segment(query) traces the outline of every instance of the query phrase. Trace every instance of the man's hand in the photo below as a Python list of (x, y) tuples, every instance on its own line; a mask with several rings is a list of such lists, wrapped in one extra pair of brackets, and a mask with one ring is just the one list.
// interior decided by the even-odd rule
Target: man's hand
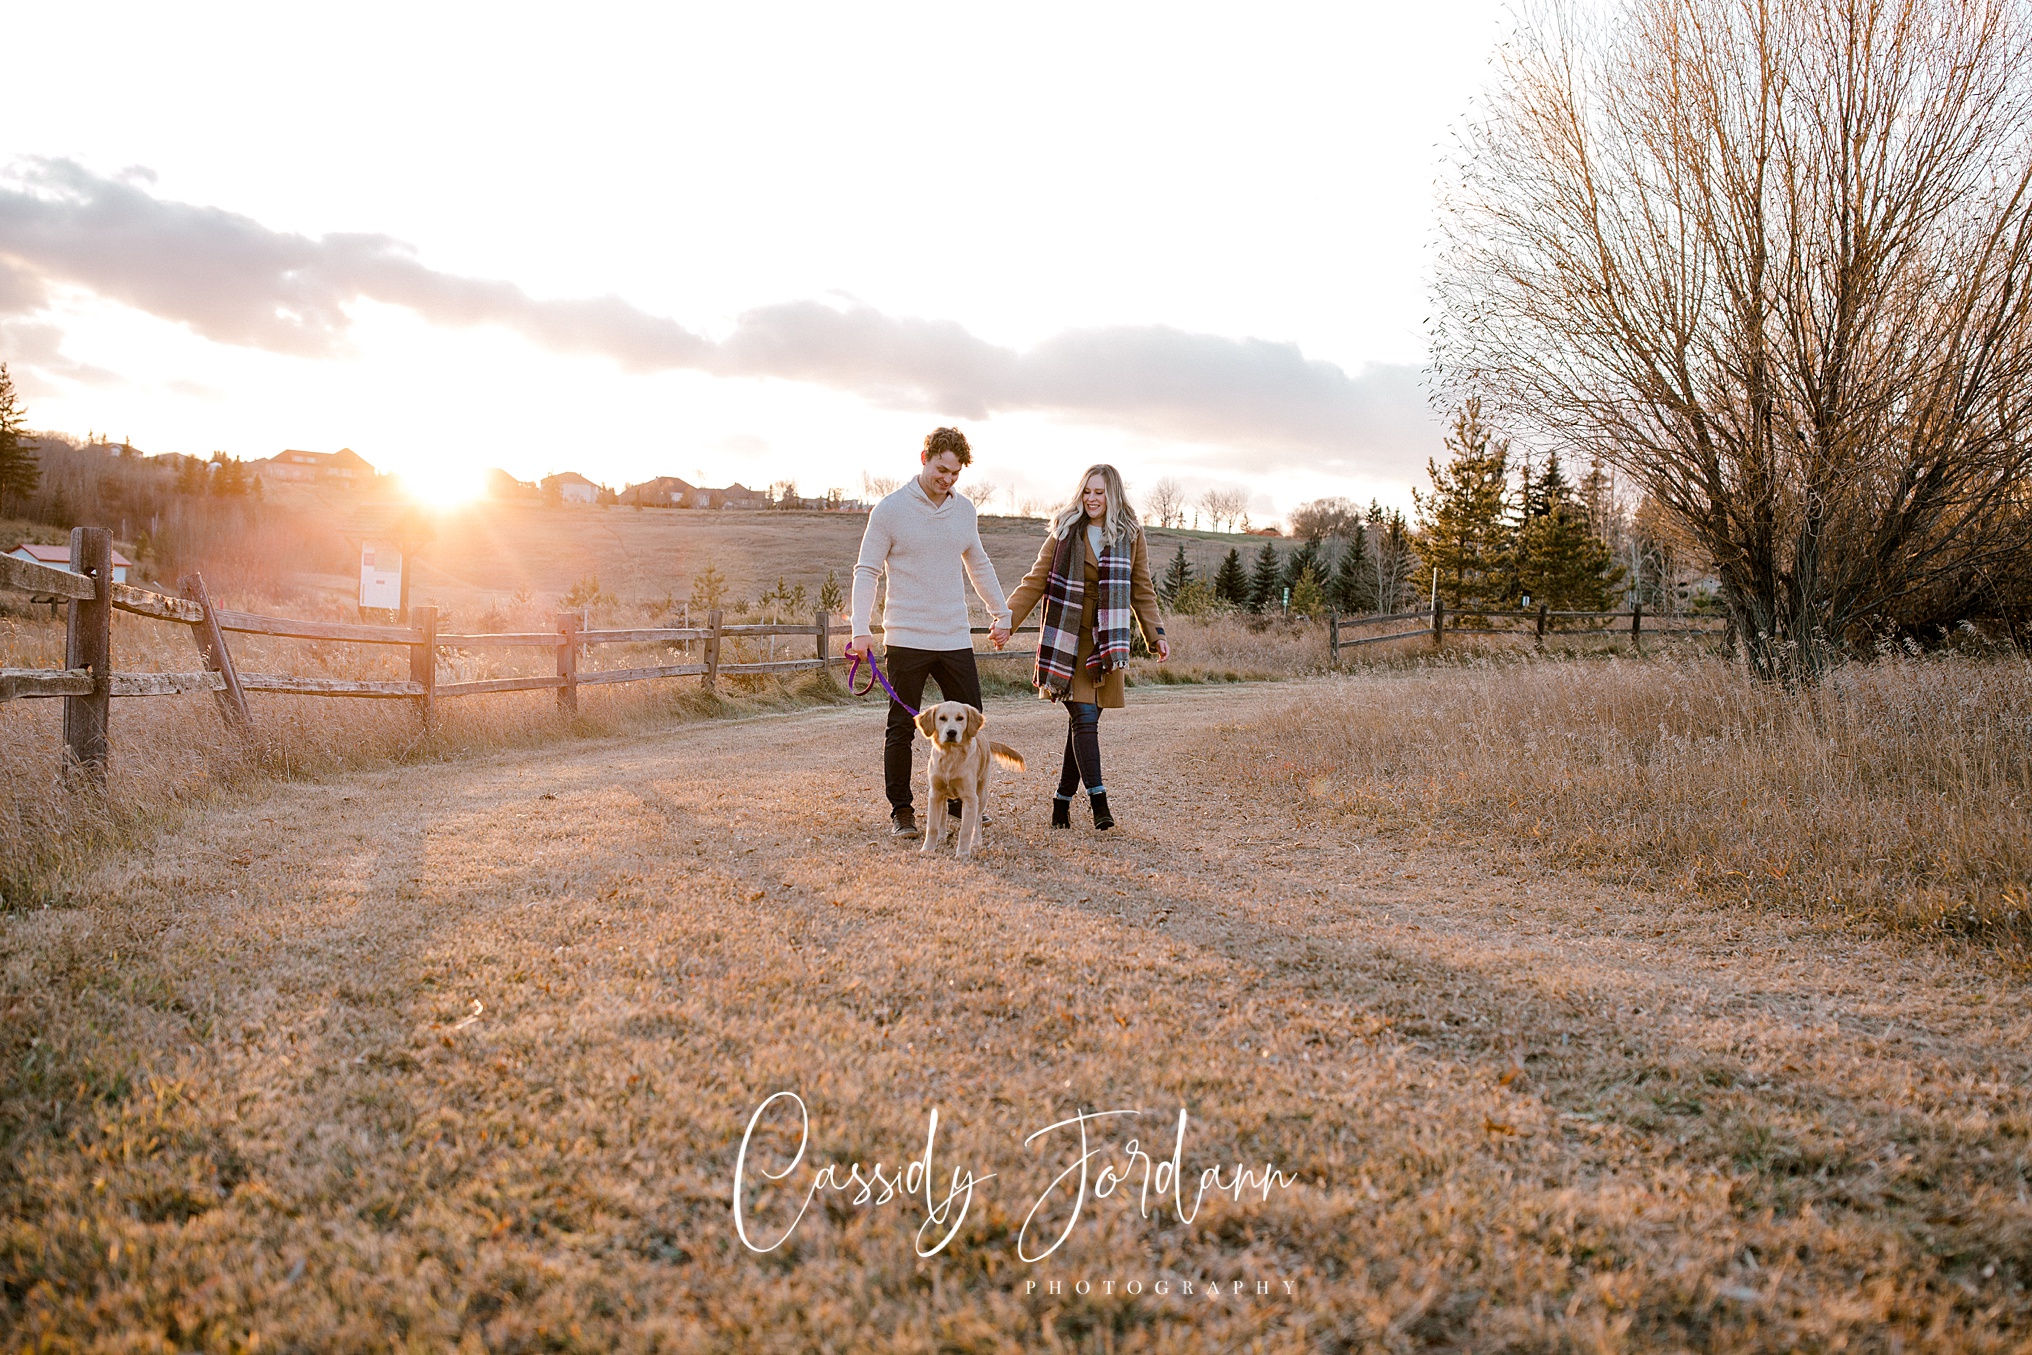
[(845, 654), (850, 660), (856, 658), (867, 658), (872, 660), (875, 656), (875, 641), (872, 634), (855, 635), (846, 647)]
[(1004, 625), (996, 624), (990, 629), (989, 638), (994, 649), (998, 651), (1002, 650), (1010, 638), (1011, 634), (1010, 628)]
[(1160, 663), (1167, 662), (1170, 654), (1170, 646), (1168, 640), (1160, 635), (1157, 642), (1157, 656)]

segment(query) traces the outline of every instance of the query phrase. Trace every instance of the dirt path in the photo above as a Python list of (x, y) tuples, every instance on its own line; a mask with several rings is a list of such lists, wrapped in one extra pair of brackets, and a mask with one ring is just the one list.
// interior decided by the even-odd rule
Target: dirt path
[[(1063, 717), (1030, 701), (993, 705), (994, 734), (1024, 751), (1032, 770), (1000, 780), (987, 851), (970, 862), (925, 858), (884, 835), (869, 706), (277, 787), (79, 882), (75, 905), (0, 918), (11, 1137), (0, 1185), (0, 1324), (38, 1339), (149, 1349), (2021, 1348), (2032, 1312), (2031, 1079), (2024, 985), (1958, 961), (1495, 864), (1471, 853), (1414, 852), (1252, 773), (1251, 724), (1304, 697), (1302, 686), (1145, 692), (1103, 726), (1120, 829), (1045, 828)], [(821, 1193), (788, 1241), (765, 1255), (737, 1239), (729, 1204), (744, 1128), (770, 1096), (794, 1090), (809, 1109), (804, 1159), (779, 1185), (748, 1194), (752, 1238), (766, 1244), (797, 1210), (817, 1166), (924, 1153), (929, 1111), (940, 1113), (932, 1175), (945, 1196), (956, 1167), (980, 1178), (945, 1250), (913, 1254), (927, 1205)], [(1089, 1126), (1092, 1167), (1136, 1167), (1101, 1197), (1097, 1178), (1064, 1242), (1033, 1265), (1067, 1221), (1077, 1127), (1024, 1137), (1084, 1110), (1143, 1110)], [(1202, 1169), (1267, 1163), (1296, 1180), (1192, 1214)], [(1147, 1161), (1171, 1156), (1182, 1105), (1183, 1206), (1137, 1196)], [(768, 1167), (796, 1144), (787, 1101), (764, 1117), (749, 1150)]]

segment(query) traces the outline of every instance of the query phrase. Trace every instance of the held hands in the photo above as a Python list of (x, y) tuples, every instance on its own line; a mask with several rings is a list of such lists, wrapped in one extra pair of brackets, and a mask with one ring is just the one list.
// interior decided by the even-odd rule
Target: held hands
[(993, 648), (998, 651), (1002, 650), (1010, 638), (1011, 632), (1010, 627), (998, 623), (991, 627), (989, 634), (989, 639)]

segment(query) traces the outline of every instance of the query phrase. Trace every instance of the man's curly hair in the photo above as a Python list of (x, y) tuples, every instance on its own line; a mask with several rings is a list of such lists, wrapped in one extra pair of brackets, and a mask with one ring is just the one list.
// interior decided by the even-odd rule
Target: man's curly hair
[(957, 458), (961, 466), (965, 467), (971, 464), (971, 448), (965, 435), (956, 427), (938, 427), (926, 436), (921, 461), (927, 463), (936, 456), (949, 452)]

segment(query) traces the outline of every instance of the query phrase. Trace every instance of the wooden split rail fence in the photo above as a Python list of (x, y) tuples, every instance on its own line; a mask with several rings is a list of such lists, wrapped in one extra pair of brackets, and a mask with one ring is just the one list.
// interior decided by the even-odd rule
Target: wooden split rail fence
[[(831, 640), (848, 634), (848, 621), (819, 610), (812, 623), (727, 625), (720, 610), (709, 612), (704, 627), (585, 629), (577, 615), (560, 614), (552, 631), (498, 634), (440, 633), (435, 607), (412, 607), (407, 625), (376, 625), (295, 619), (216, 608), (198, 574), (181, 580), (182, 596), (172, 596), (113, 581), (111, 531), (76, 527), (71, 534), (71, 571), (0, 555), (0, 588), (27, 593), (39, 601), (68, 604), (65, 666), (62, 670), (0, 669), (0, 702), (21, 698), (64, 698), (63, 744), (66, 766), (86, 785), (103, 786), (109, 748), (110, 699), (210, 691), (229, 724), (242, 728), (250, 721), (247, 693), (414, 700), (427, 726), (435, 718), (437, 702), (469, 695), (551, 689), (561, 710), (576, 713), (579, 687), (695, 676), (711, 691), (722, 676), (782, 674), (843, 664)], [(247, 634), (408, 648), (409, 679), (370, 681), (239, 671), (226, 638), (227, 634)], [(114, 672), (110, 617), (115, 610), (190, 627), (204, 669), (196, 672)], [(442, 683), (436, 678), (440, 650), (545, 649), (554, 653), (554, 673)], [(631, 643), (698, 643), (700, 661), (616, 669), (580, 670), (579, 655), (590, 646)], [(806, 637), (815, 647), (811, 658), (722, 663), (722, 646), (727, 637)], [(1025, 657), (1027, 650), (981, 653), (981, 659)]]
[[(1442, 647), (1450, 618), (1455, 633), (1462, 633), (1461, 617), (1473, 617), (1483, 621), (1524, 621), (1533, 623), (1536, 642), (1542, 643), (1554, 622), (1611, 623), (1629, 621), (1628, 635), (1640, 646), (1644, 635), (1726, 634), (1726, 624), (1687, 625), (1684, 618), (1651, 618), (1652, 626), (1646, 630), (1646, 615), (1640, 602), (1625, 611), (1556, 611), (1543, 606), (1533, 610), (1461, 610), (1450, 614), (1443, 601), (1431, 607), (1407, 612), (1347, 617), (1329, 613), (1327, 625), (1330, 660), (1337, 665), (1342, 649), (1396, 640), (1429, 637), (1435, 649)], [(1345, 639), (1341, 632), (1377, 624), (1417, 620), (1425, 623), (1417, 628)], [(1482, 629), (1478, 626), (1468, 633), (1480, 635), (1521, 633), (1516, 627)], [(1612, 634), (1607, 625), (1595, 624), (1565, 634)]]

